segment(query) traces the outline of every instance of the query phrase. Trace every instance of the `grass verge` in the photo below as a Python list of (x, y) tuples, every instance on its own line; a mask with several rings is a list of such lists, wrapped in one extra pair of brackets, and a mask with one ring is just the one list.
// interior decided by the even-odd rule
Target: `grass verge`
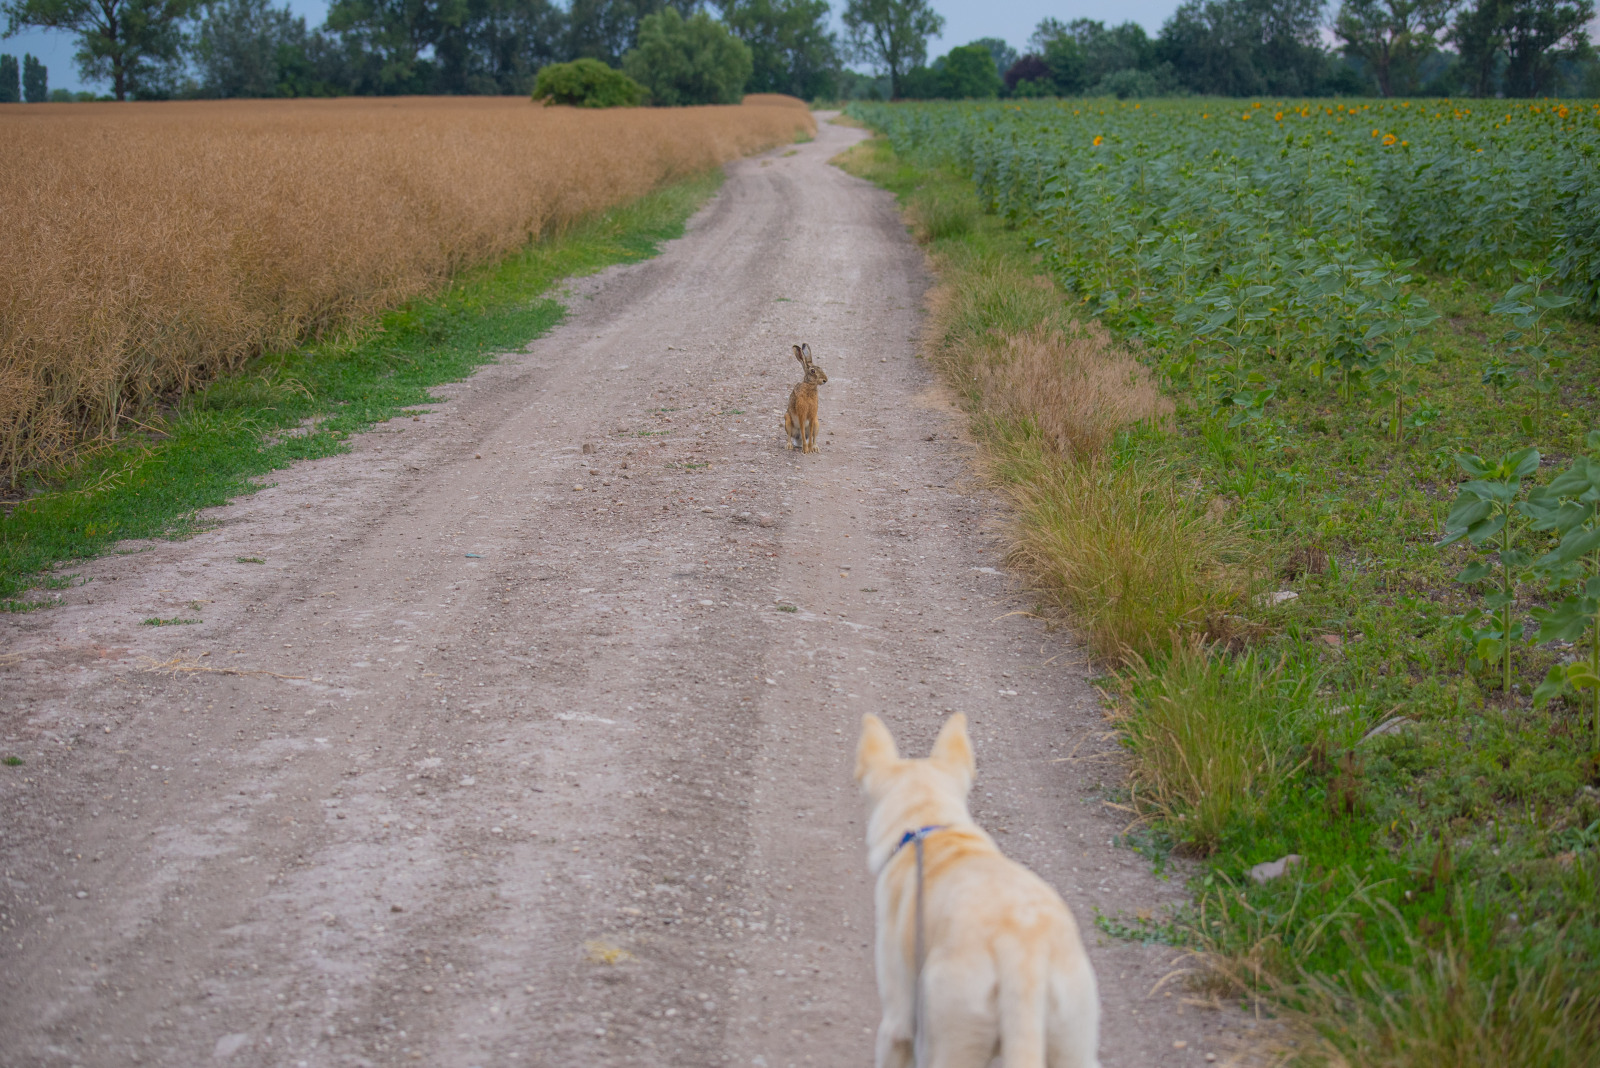
[[(1012, 559), (1038, 583), (1042, 601), (1062, 607), (1113, 671), (1113, 713), (1128, 748), (1143, 852), (1182, 851), (1200, 860), (1192, 908), (1176, 920), (1186, 943), (1206, 956), (1225, 990), (1293, 1019), (1315, 1038), (1292, 1054), (1300, 1064), (1589, 1066), (1600, 1063), (1600, 775), (1583, 706), (1565, 697), (1535, 708), (1530, 693), (1567, 651), (1557, 642), (1515, 647), (1512, 692), (1495, 693), (1496, 663), (1478, 654), (1479, 600), (1456, 579), (1471, 550), (1434, 548), (1458, 487), (1457, 454), (1500, 455), (1536, 440), (1561, 470), (1600, 416), (1600, 329), (1573, 319), (1560, 325), (1569, 358), (1550, 395), (1488, 391), (1478, 373), (1495, 359), (1494, 294), (1461, 279), (1430, 279), (1422, 288), (1443, 317), (1422, 382), (1433, 420), (1396, 443), (1385, 408), (1366, 396), (1335, 396), (1296, 367), (1285, 367), (1272, 418), (1240, 429), (1180, 390), (1152, 401), (1146, 364), (1079, 310), (1088, 306), (1047, 277), (1027, 227), (984, 213), (967, 177), (939, 161), (905, 160), (877, 140), (854, 148), (841, 165), (895, 192), (939, 273), (926, 353), (966, 403), (995, 480), (1018, 503)], [(1525, 582), (1517, 592), (1521, 616), (1550, 598)], [(1292, 856), (1279, 876), (1256, 879), (1251, 869)]]
[(466, 273), (439, 296), (408, 303), (359, 331), (317, 345), (259, 356), (242, 372), (183, 399), (140, 440), (126, 440), (28, 487), (29, 494), (0, 520), (0, 610), (18, 612), (60, 603), (47, 592), (76, 584), (71, 565), (105, 552), (127, 539), (181, 537), (202, 528), (199, 512), (260, 488), (260, 477), (299, 461), (347, 451), (350, 437), (381, 421), (431, 404), (430, 387), (464, 378), (502, 352), (519, 348), (561, 322), (565, 308), (545, 294), (561, 279), (652, 256), (662, 242), (681, 235), (686, 220), (720, 187), (720, 168), (656, 192), (575, 226), (562, 236), (536, 243), (494, 267)]
[(963, 399), (985, 444), (990, 473), (1017, 506), (1011, 562), (1037, 580), (1042, 596), (1069, 611), (1098, 654), (1115, 661), (1155, 654), (1187, 635), (1222, 636), (1235, 625), (1229, 613), (1247, 599), (1265, 560), (1239, 529), (1154, 461), (1117, 462), (1112, 455), (1120, 434), (1160, 433), (1174, 412), (1145, 369), (1095, 324), (1072, 317), (1052, 282), (1039, 276), (1022, 235), (980, 214), (969, 184), (943, 171), (918, 169), (896, 158), (885, 142), (873, 140), (858, 146), (840, 160), (848, 170), (899, 193), (915, 235), (930, 249), (942, 282), (933, 293), (925, 350)]

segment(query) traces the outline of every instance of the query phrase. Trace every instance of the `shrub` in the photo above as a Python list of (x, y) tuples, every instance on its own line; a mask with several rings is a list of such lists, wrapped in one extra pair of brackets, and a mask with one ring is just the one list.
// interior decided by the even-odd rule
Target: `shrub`
[(937, 67), (939, 96), (949, 99), (984, 99), (996, 96), (1002, 86), (992, 53), (981, 43), (952, 48)]
[(622, 71), (616, 70), (597, 60), (587, 58), (545, 66), (538, 73), (532, 99), (544, 101), (548, 104), (596, 108), (641, 106), (647, 93), (644, 88)]
[(655, 105), (672, 106), (739, 103), (754, 66), (749, 47), (703, 11), (686, 20), (674, 9), (667, 8), (641, 21), (637, 46), (624, 57), (624, 69), (650, 92)]

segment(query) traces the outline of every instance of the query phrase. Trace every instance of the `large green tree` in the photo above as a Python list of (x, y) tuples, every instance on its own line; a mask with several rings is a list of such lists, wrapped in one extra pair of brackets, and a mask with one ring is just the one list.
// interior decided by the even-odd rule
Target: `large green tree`
[(164, 78), (180, 60), (184, 41), (182, 23), (199, 7), (199, 0), (5, 0), (0, 5), (8, 20), (7, 36), (29, 27), (66, 31), (76, 35), (78, 47), (75, 57), (81, 74), (87, 81), (110, 81), (115, 99), (124, 100), (130, 95), (152, 95), (160, 91)]
[(190, 49), (205, 95), (217, 97), (264, 97), (281, 95), (286, 60), (305, 51), (308, 33), (304, 19), (294, 15), (288, 7), (273, 7), (269, 0), (218, 0), (208, 5), (193, 35)]
[(1155, 44), (1155, 59), (1171, 64), (1178, 81), (1193, 92), (1229, 96), (1315, 94), (1326, 80), (1329, 60), (1320, 42), (1323, 0), (1185, 0), (1165, 23)]
[(565, 12), (548, 0), (466, 0), (466, 14), (460, 22), (446, 28), (434, 46), (438, 70), (437, 90), (448, 93), (519, 95), (531, 92), (539, 69), (564, 58), (567, 35)]
[(14, 55), (5, 54), (0, 56), (0, 103), (16, 103), (22, 101), (20, 77), (20, 69), (17, 59)]
[(672, 106), (739, 103), (752, 70), (751, 50), (725, 26), (702, 11), (685, 20), (675, 9), (667, 8), (640, 21), (637, 46), (624, 57), (623, 70), (650, 92), (654, 104)]
[(940, 96), (947, 99), (983, 99), (995, 97), (1003, 84), (997, 71), (992, 52), (984, 43), (977, 42), (952, 49), (937, 66), (937, 83)]
[(836, 37), (826, 24), (830, 8), (828, 0), (718, 0), (726, 24), (751, 49), (753, 69), (746, 91), (784, 93), (807, 99), (833, 95), (836, 90), (835, 71), (839, 61)]
[(1155, 45), (1141, 25), (1131, 21), (1109, 28), (1099, 21), (1081, 18), (1064, 23), (1052, 17), (1040, 21), (1030, 41), (1031, 50), (1048, 65), (1057, 92), (1067, 95), (1083, 92), (1097, 86), (1107, 78), (1125, 71), (1150, 71), (1156, 66)]
[(1332, 27), (1347, 56), (1363, 58), (1376, 79), (1382, 97), (1415, 93), (1418, 67), (1422, 60), (1437, 50), (1438, 36), (1448, 24), (1450, 15), (1459, 0), (1343, 0)]
[(1450, 33), (1469, 76), (1470, 88), (1478, 96), (1492, 96), (1498, 91), (1509, 97), (1534, 97), (1553, 92), (1559, 75), (1558, 63), (1563, 59), (1584, 60), (1594, 55), (1585, 29), (1595, 14), (1594, 0), (1479, 0), (1459, 15)]
[(889, 75), (892, 97), (901, 97), (904, 74), (926, 62), (928, 38), (940, 34), (945, 20), (931, 8), (926, 0), (848, 0), (843, 19), (851, 51), (854, 57)]
[(701, 0), (571, 0), (567, 18), (569, 36), (567, 50), (569, 58), (594, 58), (614, 67), (620, 66), (624, 54), (636, 46), (643, 19), (668, 7), (687, 19), (701, 7)]
[(1004, 39), (992, 37), (984, 37), (968, 43), (982, 46), (990, 52), (997, 72), (1002, 75), (1019, 60), (1019, 54)]
[(24, 101), (30, 103), (39, 103), (48, 101), (48, 76), (47, 67), (39, 60), (31, 54), (25, 54), (22, 71), (22, 93)]
[(351, 60), (351, 89), (356, 93), (385, 95), (434, 92), (436, 87), (437, 62), (424, 54), (449, 32), (463, 25), (468, 15), (467, 0), (333, 0), (328, 12), (326, 28), (339, 35)]

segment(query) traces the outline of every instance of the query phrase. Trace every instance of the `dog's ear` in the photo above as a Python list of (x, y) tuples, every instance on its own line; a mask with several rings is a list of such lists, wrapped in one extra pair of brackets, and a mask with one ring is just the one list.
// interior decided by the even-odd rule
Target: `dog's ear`
[(975, 772), (975, 755), (968, 735), (966, 716), (957, 712), (947, 720), (941, 729), (930, 754), (930, 762), (958, 778), (969, 788)]
[(863, 716), (856, 756), (855, 781), (862, 784), (868, 777), (888, 764), (898, 761), (898, 752), (893, 738), (886, 726), (877, 716), (868, 713)]

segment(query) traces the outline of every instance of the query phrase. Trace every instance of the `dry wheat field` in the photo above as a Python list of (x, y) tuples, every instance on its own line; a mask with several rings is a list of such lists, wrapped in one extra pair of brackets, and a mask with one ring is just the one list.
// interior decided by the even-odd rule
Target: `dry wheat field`
[(293, 344), (435, 287), (455, 270), (499, 258), (529, 241), (671, 181), (816, 130), (814, 121), (799, 100), (752, 95), (743, 106), (595, 111), (541, 107), (519, 98), (411, 98), (0, 107), (0, 316), (0, 484), (69, 456), (78, 444), (114, 435), (151, 402), (232, 369), (264, 348)]

